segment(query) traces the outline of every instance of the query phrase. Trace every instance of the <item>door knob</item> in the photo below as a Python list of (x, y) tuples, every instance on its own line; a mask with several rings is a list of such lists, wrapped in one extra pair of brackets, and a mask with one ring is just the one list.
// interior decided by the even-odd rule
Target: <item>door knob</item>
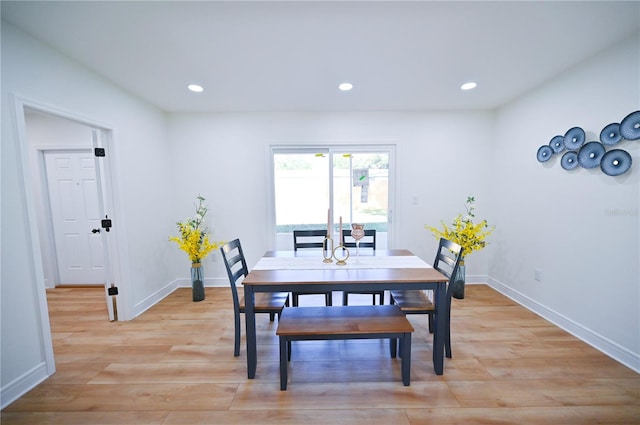
[(99, 233), (102, 231), (98, 228), (93, 228), (91, 232), (95, 234), (95, 233)]

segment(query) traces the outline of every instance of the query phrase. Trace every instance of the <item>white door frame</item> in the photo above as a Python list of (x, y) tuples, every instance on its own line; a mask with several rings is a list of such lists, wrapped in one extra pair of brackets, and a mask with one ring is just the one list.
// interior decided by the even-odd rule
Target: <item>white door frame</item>
[[(36, 280), (36, 287), (47, 370), (48, 375), (55, 373), (55, 364), (46, 292), (42, 253), (39, 235), (45, 229), (39, 229), (35, 206), (33, 184), (31, 180), (31, 169), (37, 164), (31, 164), (29, 157), (25, 117), (26, 109), (31, 109), (82, 124), (99, 130), (102, 136), (102, 147), (113, 153), (113, 128), (108, 125), (29, 99), (15, 95), (11, 95), (16, 125), (17, 141), (17, 146), (20, 157), (22, 177), (21, 183), (25, 197), (30, 234), (29, 246), (31, 246), (33, 262), (32, 267)], [(107, 210), (111, 211), (110, 218), (114, 219), (114, 226), (111, 230), (111, 236), (114, 240), (105, 254), (111, 258), (111, 276), (118, 282), (119, 294), (116, 298), (118, 311), (120, 319), (128, 320), (132, 318), (127, 301), (129, 290), (120, 267), (122, 263), (120, 257), (121, 252), (127, 252), (117, 249), (122, 245), (123, 237), (118, 237), (116, 230), (117, 217), (121, 216), (118, 206), (116, 193), (113, 183), (113, 161), (107, 160), (102, 165), (100, 172), (104, 173), (103, 180), (108, 192), (108, 201)], [(107, 301), (107, 308), (111, 314), (112, 309)]]

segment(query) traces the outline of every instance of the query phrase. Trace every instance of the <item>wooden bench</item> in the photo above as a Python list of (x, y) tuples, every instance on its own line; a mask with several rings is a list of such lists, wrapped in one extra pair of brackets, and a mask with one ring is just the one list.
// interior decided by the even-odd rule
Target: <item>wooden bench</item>
[(400, 340), (402, 357), (401, 362), (401, 373), (404, 386), (410, 386), (411, 333), (415, 330), (397, 305), (366, 305), (361, 306), (301, 307), (285, 307), (280, 316), (276, 333), (279, 337), (280, 351), (280, 384), (281, 390), (286, 390), (288, 381), (287, 372), (291, 349), (291, 341), (304, 340), (365, 339), (390, 339), (390, 352), (392, 358), (396, 357), (397, 340)]

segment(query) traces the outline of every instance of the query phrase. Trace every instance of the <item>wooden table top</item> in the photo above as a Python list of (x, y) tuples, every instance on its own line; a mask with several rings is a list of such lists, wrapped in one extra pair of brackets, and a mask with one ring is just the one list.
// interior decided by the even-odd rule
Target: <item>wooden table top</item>
[[(427, 283), (447, 282), (448, 278), (433, 268), (383, 268), (305, 269), (252, 270), (243, 281), (243, 285), (252, 285), (257, 286), (279, 284), (320, 284), (389, 283), (397, 282), (402, 283)], [(308, 252), (295, 251), (271, 251), (266, 253), (264, 257), (309, 257)], [(407, 250), (380, 250), (372, 254), (370, 250), (367, 256), (410, 256), (415, 255)], [(318, 256), (319, 251), (315, 251), (314, 255)]]

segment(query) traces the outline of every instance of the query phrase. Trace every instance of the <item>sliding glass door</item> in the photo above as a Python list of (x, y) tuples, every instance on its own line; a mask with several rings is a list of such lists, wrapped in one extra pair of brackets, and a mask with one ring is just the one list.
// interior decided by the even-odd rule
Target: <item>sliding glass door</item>
[[(327, 221), (331, 221), (331, 232), (335, 239), (338, 235), (338, 223), (342, 217), (343, 228), (348, 228), (352, 222), (365, 223), (365, 229), (377, 229), (377, 249), (386, 249), (391, 220), (392, 180), (391, 172), (394, 155), (393, 146), (320, 146), (312, 148), (306, 147), (272, 147), (273, 183), (273, 198), (276, 240), (276, 249), (292, 249), (292, 233), (294, 229), (327, 229)], [(332, 214), (328, 220), (328, 211)]]

